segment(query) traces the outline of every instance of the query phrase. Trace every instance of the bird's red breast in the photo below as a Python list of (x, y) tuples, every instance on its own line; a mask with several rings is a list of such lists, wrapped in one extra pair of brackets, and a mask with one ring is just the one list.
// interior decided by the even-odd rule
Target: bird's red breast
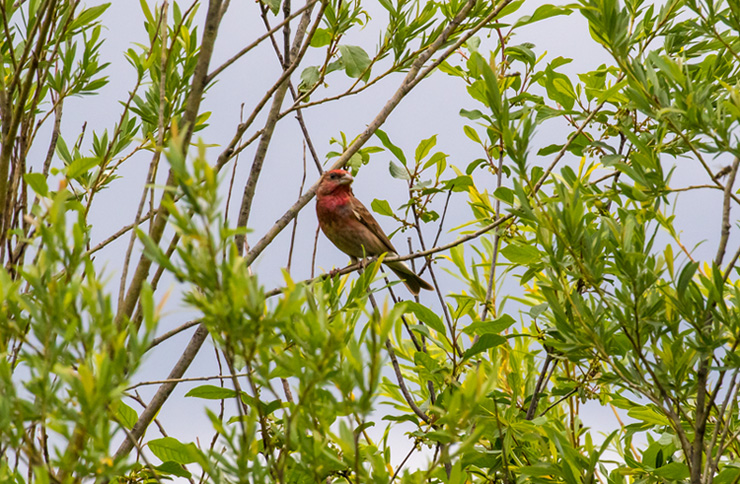
[[(362, 258), (368, 256), (378, 256), (384, 253), (396, 256), (396, 251), (391, 242), (378, 223), (364, 205), (354, 197), (351, 188), (353, 177), (344, 170), (332, 170), (323, 174), (316, 191), (317, 197), (316, 211), (320, 227), (326, 236), (337, 248), (354, 258)], [(389, 268), (401, 278), (413, 294), (418, 294), (420, 289), (432, 289), (432, 286), (418, 276), (401, 261), (387, 263)]]

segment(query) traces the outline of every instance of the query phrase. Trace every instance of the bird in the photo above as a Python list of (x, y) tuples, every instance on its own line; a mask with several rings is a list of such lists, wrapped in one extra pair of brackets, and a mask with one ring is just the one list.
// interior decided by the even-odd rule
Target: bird
[[(320, 228), (328, 239), (340, 250), (351, 257), (353, 261), (367, 257), (379, 256), (384, 253), (393, 256), (399, 255), (391, 242), (378, 223), (368, 210), (354, 195), (351, 188), (354, 179), (350, 173), (342, 169), (335, 169), (322, 174), (316, 192), (317, 199), (316, 210)], [(392, 261), (384, 264), (398, 276), (412, 294), (419, 295), (420, 289), (433, 290), (432, 286), (420, 277), (402, 261)]]

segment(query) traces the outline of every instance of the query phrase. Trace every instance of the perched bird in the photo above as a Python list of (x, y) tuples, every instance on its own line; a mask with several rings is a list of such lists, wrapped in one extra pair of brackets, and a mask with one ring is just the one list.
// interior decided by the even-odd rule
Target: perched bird
[[(354, 196), (350, 185), (354, 178), (345, 170), (338, 169), (325, 172), (322, 176), (317, 189), (317, 202), (316, 207), (319, 224), (326, 237), (339, 249), (355, 260), (359, 258), (377, 256), (387, 252), (389, 256), (394, 256), (398, 253), (378, 223), (364, 205)], [(404, 283), (415, 296), (422, 289), (433, 290), (432, 286), (417, 275), (404, 263), (400, 261), (385, 263)]]

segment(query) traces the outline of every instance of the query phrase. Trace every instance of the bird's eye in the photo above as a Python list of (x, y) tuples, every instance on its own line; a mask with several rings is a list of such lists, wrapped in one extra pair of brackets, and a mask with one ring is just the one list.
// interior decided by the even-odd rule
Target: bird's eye
[(335, 173), (333, 174), (331, 174), (330, 177), (332, 179), (337, 179), (338, 177), (339, 176)]

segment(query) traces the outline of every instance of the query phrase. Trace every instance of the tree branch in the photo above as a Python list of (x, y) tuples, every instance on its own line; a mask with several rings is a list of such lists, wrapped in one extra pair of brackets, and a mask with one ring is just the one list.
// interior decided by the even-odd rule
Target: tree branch
[[(319, 13), (310, 31), (306, 34), (310, 19), (312, 8), (308, 8), (303, 15), (297, 29), (293, 44), (291, 57), (293, 60), (281, 77), (281, 81), (274, 95), (272, 105), (263, 129), (244, 191), (238, 220), (237, 227), (247, 227), (256, 187), (278, 118), (283, 101), (288, 89), (290, 74), (297, 68), (307, 49), (310, 44), (310, 40), (321, 21), (325, 6), (323, 2)], [(237, 234), (236, 239), (237, 250), (242, 254), (245, 238), (245, 234)]]
[[(422, 67), (427, 60), (445, 44), (475, 3), (475, 0), (468, 0), (465, 5), (439, 36), (432, 45), (415, 60), (408, 73), (395, 93), (386, 103), (375, 118), (361, 134), (350, 145), (331, 167), (333, 169), (343, 167), (346, 163), (370, 138), (375, 132), (386, 120), (410, 90), (437, 66), (455, 51), (451, 48), (446, 51), (424, 71), (420, 72)], [(314, 196), (318, 184), (318, 180), (263, 236), (251, 249), (246, 256), (247, 266), (251, 264), (274, 239), (292, 220), (297, 214)], [(454, 45), (462, 42), (471, 36), (497, 15), (512, 0), (503, 0), (490, 15), (476, 25), (471, 31), (464, 35)]]
[[(210, 0), (204, 28), (200, 50), (191, 88), (188, 98), (184, 115), (180, 124), (184, 131), (182, 150), (186, 153), (192, 137), (199, 108), (206, 85), (207, 73), (218, 31), (221, 14), (222, 0)], [(138, 300), (143, 285), (148, 276), (152, 261), (148, 256), (142, 253), (133, 276), (131, 283), (124, 299), (123, 305), (119, 307), (116, 317), (116, 321), (119, 327), (125, 317), (131, 317)], [(151, 228), (149, 236), (155, 244), (159, 244), (163, 234), (169, 214), (166, 208), (166, 202), (172, 199), (172, 195), (169, 190), (165, 189), (154, 221)], [(170, 169), (166, 183), (167, 188), (175, 183), (174, 174)]]
[(154, 396), (145, 409), (140, 415), (137, 421), (131, 430), (131, 435), (134, 439), (129, 438), (124, 440), (119, 447), (114, 456), (115, 461), (123, 458), (133, 449), (133, 442), (141, 438), (145, 433), (148, 426), (157, 414), (176, 386), (194, 359), (203, 343), (208, 336), (208, 331), (205, 326), (201, 324), (197, 329), (191, 340), (185, 350), (167, 378), (167, 382), (161, 385)]

